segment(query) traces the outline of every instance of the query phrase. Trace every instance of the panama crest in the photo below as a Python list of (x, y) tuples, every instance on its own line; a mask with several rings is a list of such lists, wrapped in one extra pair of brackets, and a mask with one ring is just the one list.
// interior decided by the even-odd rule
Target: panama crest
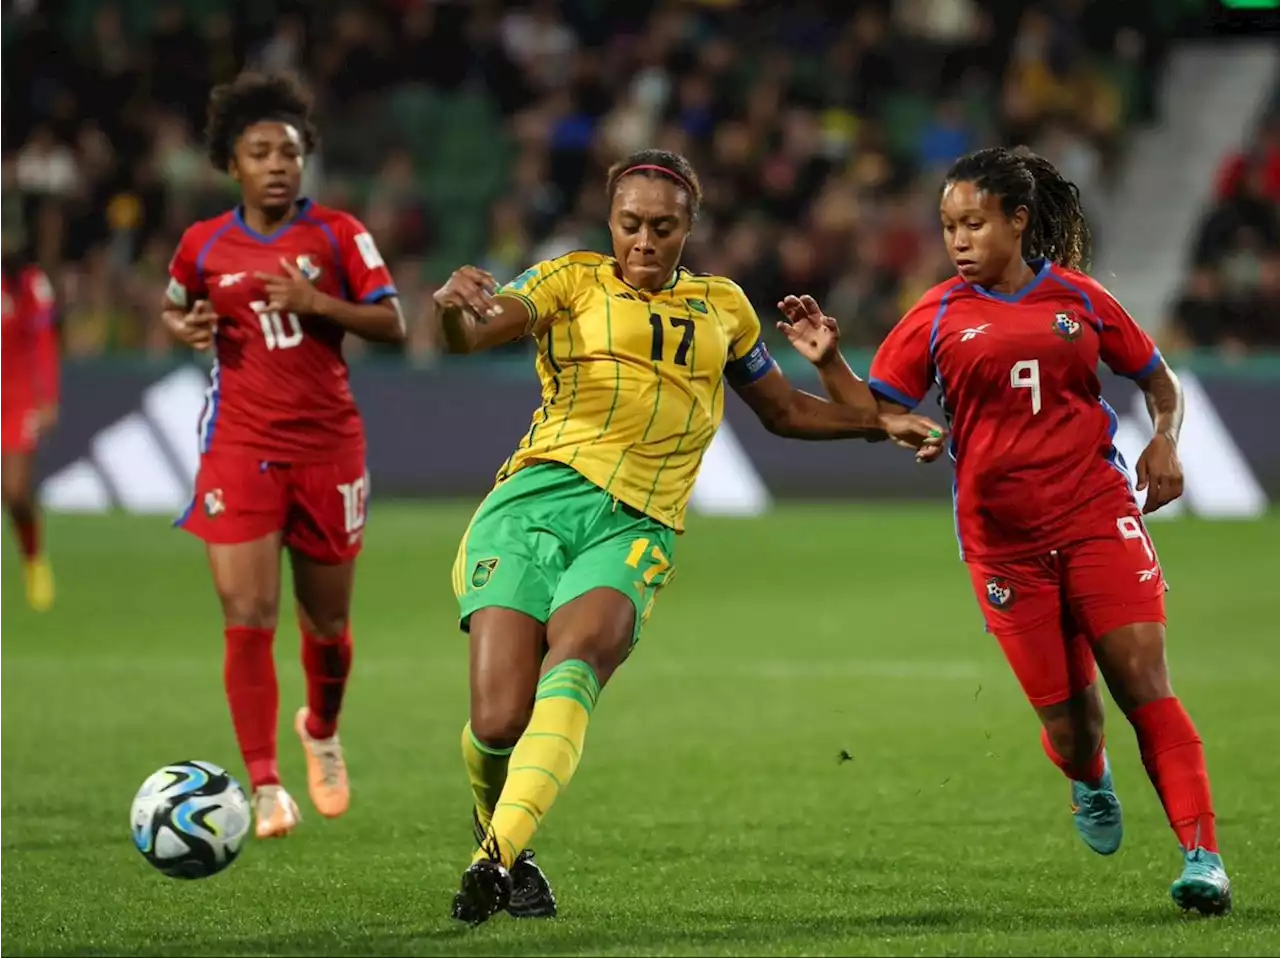
[(308, 255), (299, 255), (296, 260), (296, 264), (300, 272), (310, 281), (314, 281), (319, 277), (321, 270)]
[(221, 488), (217, 488), (207, 492), (204, 497), (204, 509), (208, 517), (213, 518), (225, 511), (225, 505)]
[(489, 558), (478, 561), (473, 570), (470, 581), (472, 588), (479, 589), (487, 585), (499, 562), (499, 558)]
[(989, 577), (986, 583), (986, 593), (989, 604), (998, 609), (1005, 609), (1013, 604), (1015, 597), (1013, 587), (1004, 579), (1000, 577)]
[(1055, 314), (1053, 325), (1054, 332), (1064, 340), (1073, 341), (1079, 337), (1082, 327), (1072, 311), (1063, 311)]

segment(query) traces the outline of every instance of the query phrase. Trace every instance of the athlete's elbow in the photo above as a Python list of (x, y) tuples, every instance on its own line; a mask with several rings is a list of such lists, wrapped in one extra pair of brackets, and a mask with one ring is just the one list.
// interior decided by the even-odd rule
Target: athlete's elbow
[(394, 345), (404, 345), (408, 339), (408, 333), (405, 321), (402, 315), (397, 311), (396, 315), (389, 321), (384, 330), (384, 342)]
[(781, 401), (759, 406), (756, 411), (758, 418), (762, 425), (770, 434), (784, 438), (791, 438), (797, 435), (800, 428), (799, 417), (795, 404), (789, 401)]
[(401, 308), (397, 298), (392, 298), (387, 304), (382, 320), (374, 329), (371, 338), (384, 343), (394, 345), (403, 345), (408, 339), (407, 325)]

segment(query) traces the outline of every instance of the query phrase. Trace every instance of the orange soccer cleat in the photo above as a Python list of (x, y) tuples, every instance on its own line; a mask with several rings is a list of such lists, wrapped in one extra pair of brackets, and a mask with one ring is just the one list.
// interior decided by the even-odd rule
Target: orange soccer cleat
[(309, 794), (315, 807), (322, 815), (332, 818), (339, 817), (348, 810), (350, 798), (350, 787), (342, 747), (337, 735), (324, 739), (313, 738), (306, 730), (306, 720), (309, 710), (304, 706), (297, 712), (294, 725), (305, 752), (307, 763)]
[(254, 791), (252, 802), (254, 814), (257, 838), (261, 839), (285, 837), (299, 824), (301, 817), (297, 804), (293, 798), (279, 785), (266, 785)]

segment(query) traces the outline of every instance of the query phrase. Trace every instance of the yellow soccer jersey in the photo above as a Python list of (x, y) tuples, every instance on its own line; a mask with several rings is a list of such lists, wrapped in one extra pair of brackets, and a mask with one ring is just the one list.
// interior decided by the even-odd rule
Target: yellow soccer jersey
[(620, 501), (677, 530), (683, 530), (686, 508), (701, 462), (722, 418), (725, 377), (736, 386), (756, 381), (774, 366), (763, 343), (759, 319), (740, 287), (724, 277), (696, 275), (681, 268), (664, 289), (652, 293), (636, 289), (623, 280), (612, 257), (590, 252), (576, 252), (533, 266), (496, 293), (520, 299), (531, 313), (529, 332), (538, 342), (537, 369), (542, 386), (542, 402), (525, 437), (498, 473), (498, 483), (529, 464), (545, 461), (564, 462)]

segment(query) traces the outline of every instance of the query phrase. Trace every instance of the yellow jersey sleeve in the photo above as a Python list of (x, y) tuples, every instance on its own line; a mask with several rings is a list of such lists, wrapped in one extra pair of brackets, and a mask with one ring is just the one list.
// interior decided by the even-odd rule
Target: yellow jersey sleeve
[(495, 296), (509, 296), (520, 300), (526, 306), (530, 317), (525, 333), (539, 336), (557, 314), (570, 308), (583, 259), (582, 253), (571, 253), (533, 265), (496, 291)]
[(742, 388), (760, 379), (776, 366), (763, 339), (760, 319), (745, 293), (736, 283), (724, 278), (719, 278), (708, 287), (713, 303), (730, 331), (730, 337), (724, 374), (731, 387)]

